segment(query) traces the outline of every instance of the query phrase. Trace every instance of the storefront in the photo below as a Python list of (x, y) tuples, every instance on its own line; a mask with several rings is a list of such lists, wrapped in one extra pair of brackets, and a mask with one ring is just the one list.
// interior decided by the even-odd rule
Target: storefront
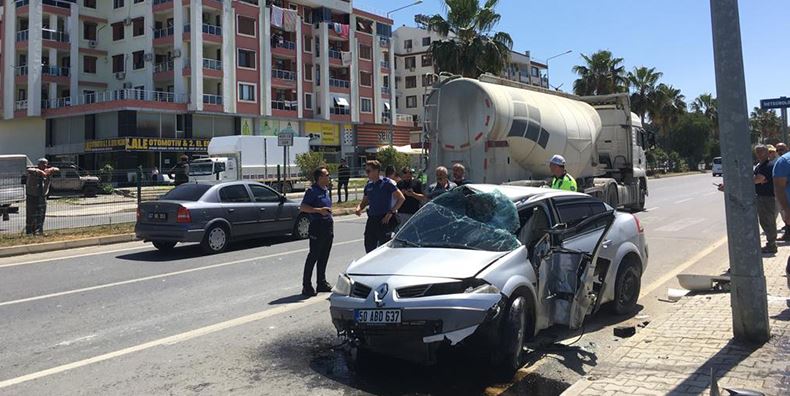
[[(392, 126), (383, 124), (361, 124), (356, 126), (356, 136), (357, 140), (356, 157), (356, 164), (361, 165), (367, 160), (376, 158), (376, 154), (380, 147), (389, 145), (402, 146), (410, 144), (410, 132), (413, 127), (399, 126)], [(393, 133), (390, 132), (392, 127)]]
[(310, 121), (303, 123), (304, 129), (304, 136), (310, 137), (310, 141), (311, 151), (319, 152), (323, 153), (326, 163), (338, 164), (343, 155), (341, 140), (341, 130), (353, 130), (352, 124), (341, 124), (325, 122), (316, 122)]
[(177, 163), (180, 156), (185, 154), (191, 157), (206, 155), (210, 139), (204, 138), (155, 138), (123, 137), (118, 138), (91, 140), (85, 141), (83, 156), (93, 158), (86, 158), (84, 162), (89, 162), (97, 165), (92, 169), (98, 169), (108, 164), (119, 170), (133, 170), (141, 165), (147, 174), (155, 167), (163, 171), (169, 170)]

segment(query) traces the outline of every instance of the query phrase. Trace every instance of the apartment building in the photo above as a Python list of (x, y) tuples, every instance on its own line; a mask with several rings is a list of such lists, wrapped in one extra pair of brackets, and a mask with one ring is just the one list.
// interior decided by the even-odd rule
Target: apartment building
[[(396, 111), (400, 114), (410, 115), (418, 127), (422, 120), (425, 101), (437, 76), (435, 71), (430, 49), (432, 42), (444, 39), (441, 35), (424, 27), (426, 18), (419, 15), (414, 20), (421, 27), (413, 27), (403, 26), (396, 29), (393, 36), (395, 50), (396, 66), (395, 78), (396, 92)], [(512, 51), (508, 66), (503, 70), (502, 77), (512, 80), (547, 88), (549, 87), (546, 76), (547, 66), (531, 59), (529, 51), (522, 53)], [(416, 137), (412, 136), (413, 144)]]
[[(274, 135), (284, 130), (311, 137), (311, 146), (333, 163), (342, 157), (360, 161), (389, 139), (388, 117), (402, 118), (389, 105), (389, 84), (394, 53), (390, 50), (392, 20), (354, 8), (349, 0), (4, 0), (0, 10), (0, 82), (2, 117), (0, 121), (0, 153), (20, 153), (76, 162), (89, 169), (109, 164), (122, 169), (172, 166), (179, 154), (202, 155), (211, 137), (233, 135)], [(396, 143), (408, 142), (407, 123), (394, 129)]]

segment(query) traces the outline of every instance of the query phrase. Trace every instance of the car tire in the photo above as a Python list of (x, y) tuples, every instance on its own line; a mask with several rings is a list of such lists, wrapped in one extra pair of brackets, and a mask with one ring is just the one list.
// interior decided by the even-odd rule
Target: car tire
[(301, 213), (297, 218), (292, 232), (292, 236), (296, 239), (307, 239), (309, 236), (309, 229), (310, 221), (309, 217)]
[(624, 315), (629, 314), (635, 311), (641, 288), (641, 277), (642, 273), (640, 267), (636, 261), (627, 257), (626, 256), (621, 263), (617, 274), (615, 284), (614, 299), (611, 306), (613, 312), (618, 315)]
[(153, 241), (152, 243), (154, 247), (163, 252), (171, 251), (175, 246), (177, 242), (165, 241)]
[(530, 336), (527, 332), (533, 327), (530, 324), (533, 319), (529, 303), (526, 297), (519, 295), (515, 295), (508, 304), (503, 320), (501, 331), (499, 373), (506, 379), (512, 378), (512, 375), (523, 365), (523, 346), (525, 342)]
[(227, 228), (223, 225), (219, 224), (215, 224), (207, 230), (202, 242), (201, 241), (201, 246), (206, 253), (214, 254), (223, 252), (228, 246), (230, 235)]

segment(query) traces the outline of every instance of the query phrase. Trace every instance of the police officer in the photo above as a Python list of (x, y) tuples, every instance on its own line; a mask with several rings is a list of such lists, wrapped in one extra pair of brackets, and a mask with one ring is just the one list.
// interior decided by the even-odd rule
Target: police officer
[(556, 189), (577, 192), (577, 184), (574, 178), (565, 171), (566, 160), (560, 155), (555, 155), (551, 158), (549, 167), (553, 177), (552, 176), (551, 188)]
[[(308, 297), (315, 296), (317, 292), (330, 292), (332, 287), (326, 280), (325, 273), (333, 240), (333, 227), (331, 191), (328, 187), (330, 183), (329, 172), (326, 167), (320, 167), (313, 172), (314, 183), (311, 188), (306, 191), (300, 206), (300, 211), (307, 214), (310, 218), (309, 233), (309, 252), (304, 266), (302, 295)], [(317, 265), (317, 286), (314, 290), (311, 283), (313, 267)]]
[(364, 197), (356, 209), (356, 215), (360, 217), (364, 209), (369, 206), (367, 219), (364, 234), (364, 242), (366, 253), (371, 252), (379, 246), (388, 242), (391, 234), (397, 224), (397, 214), (405, 198), (394, 182), (386, 177), (381, 177), (381, 163), (375, 159), (366, 162), (365, 170), (368, 177), (368, 181), (364, 189)]

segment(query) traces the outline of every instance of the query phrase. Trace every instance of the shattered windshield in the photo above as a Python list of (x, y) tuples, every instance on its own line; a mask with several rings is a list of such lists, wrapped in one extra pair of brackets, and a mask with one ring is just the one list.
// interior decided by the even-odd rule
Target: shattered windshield
[(509, 252), (521, 245), (515, 235), (520, 225), (516, 207), (510, 200), (498, 191), (491, 193), (480, 193), (468, 188), (456, 188), (431, 201), (416, 213), (395, 236), (394, 247), (437, 247)]

